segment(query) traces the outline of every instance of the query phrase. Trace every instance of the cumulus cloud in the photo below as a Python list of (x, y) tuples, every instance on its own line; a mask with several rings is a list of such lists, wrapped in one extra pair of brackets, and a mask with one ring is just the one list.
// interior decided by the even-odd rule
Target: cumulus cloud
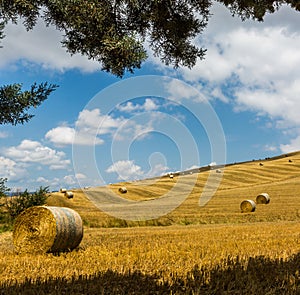
[(165, 175), (167, 170), (169, 169), (169, 167), (163, 164), (159, 163), (152, 166), (151, 165), (151, 169), (146, 175), (146, 177), (154, 177), (162, 175)]
[(118, 179), (121, 180), (129, 180), (136, 179), (140, 177), (144, 174), (140, 166), (136, 165), (133, 160), (122, 160), (114, 163), (109, 167), (107, 168), (106, 172), (109, 173), (117, 173), (118, 175)]
[[(167, 89), (169, 96), (170, 94), (169, 98), (177, 102), (179, 102), (183, 100), (183, 99), (187, 99), (201, 102), (205, 102), (207, 98), (203, 95), (195, 88), (194, 88), (187, 84), (182, 83), (184, 82), (178, 80), (172, 79), (169, 83), (165, 83), (166, 91)], [(198, 85), (198, 89), (199, 91), (199, 89), (200, 85)]]
[[(114, 117), (110, 115), (102, 114), (100, 109), (97, 108), (92, 110), (85, 110), (81, 111), (75, 123), (74, 122), (75, 127), (71, 127), (63, 125), (53, 128), (46, 133), (45, 138), (54, 144), (59, 147), (73, 144), (80, 145), (102, 145), (105, 141), (103, 136), (108, 135), (112, 136), (114, 140), (120, 141), (128, 138), (137, 137), (142, 138), (143, 135), (153, 130), (153, 123), (158, 120), (160, 115), (159, 113), (150, 113), (149, 118), (145, 119), (146, 118), (135, 117), (128, 119), (121, 117), (114, 118)], [(142, 107), (149, 110), (154, 109), (158, 106), (151, 102), (146, 100)]]
[(21, 25), (8, 24), (5, 29), (5, 37), (0, 44), (4, 47), (1, 50), (0, 68), (16, 65), (19, 61), (22, 64), (26, 63), (28, 65), (37, 64), (41, 65), (44, 69), (57, 70), (62, 72), (71, 69), (79, 69), (85, 72), (92, 72), (100, 69), (100, 65), (96, 62), (90, 60), (86, 57), (78, 54), (71, 56), (60, 44), (63, 38), (62, 33), (58, 31), (52, 26), (46, 27), (43, 21), (39, 20), (35, 28), (29, 32)]
[[(299, 50), (300, 46), (300, 34), (298, 29), (300, 25), (299, 13), (285, 6), (275, 13), (267, 16), (263, 23), (248, 20), (243, 22), (237, 17), (232, 17), (229, 10), (216, 3), (213, 8), (213, 15), (203, 35), (196, 40), (196, 44), (205, 46), (208, 50), (204, 61), (199, 61), (194, 68), (190, 69), (183, 68), (179, 70), (182, 78), (192, 84), (209, 99), (214, 98), (230, 104), (236, 112), (251, 111), (260, 116), (268, 117), (272, 121), (274, 126), (282, 131), (300, 126), (300, 118), (298, 114), (300, 107), (300, 74), (299, 70), (300, 64)], [(284, 150), (297, 148), (295, 133), (289, 144), (281, 145)], [(184, 92), (180, 95), (188, 97), (183, 90), (179, 90)]]
[(125, 104), (122, 104), (117, 107), (117, 109), (123, 112), (138, 112), (136, 111), (143, 112), (148, 112), (153, 111), (158, 109), (159, 107), (155, 101), (155, 100), (150, 98), (146, 98), (143, 104), (134, 104), (134, 103), (130, 101)]
[(82, 173), (76, 173), (75, 176), (77, 179), (85, 179), (88, 177)]
[(110, 134), (122, 123), (123, 119), (121, 118), (114, 118), (109, 115), (102, 115), (100, 109), (96, 109), (90, 110), (84, 110), (80, 112), (78, 117), (75, 123), (75, 127), (64, 126), (59, 126), (54, 128), (50, 130), (46, 133), (45, 138), (57, 146), (62, 146), (74, 144), (81, 145), (95, 145), (103, 144), (104, 140), (98, 136), (103, 135)]
[(75, 129), (67, 126), (59, 126), (48, 131), (45, 136), (46, 139), (61, 146), (72, 144), (74, 140), (75, 133)]
[(46, 146), (43, 146), (39, 141), (26, 140), (21, 141), (20, 145), (7, 148), (3, 150), (4, 155), (9, 158), (17, 162), (31, 164), (36, 163), (44, 165), (49, 166), (49, 168), (53, 170), (62, 169), (66, 169), (70, 164), (70, 160), (64, 158), (66, 157), (64, 152), (54, 150)]
[[(298, 136), (290, 140), (290, 143), (286, 144), (281, 144), (280, 146), (280, 150), (284, 153), (289, 153), (291, 152), (300, 150), (300, 135), (298, 135)], [(299, 132), (300, 134), (300, 131)]]
[(0, 157), (0, 177), (4, 178), (8, 178), (9, 181), (18, 181), (28, 176), (28, 174), (25, 168), (21, 165), (15, 161), (11, 159), (1, 156)]
[(64, 183), (68, 185), (72, 185), (77, 184), (77, 181), (75, 176), (73, 175), (67, 175), (63, 177), (63, 179)]

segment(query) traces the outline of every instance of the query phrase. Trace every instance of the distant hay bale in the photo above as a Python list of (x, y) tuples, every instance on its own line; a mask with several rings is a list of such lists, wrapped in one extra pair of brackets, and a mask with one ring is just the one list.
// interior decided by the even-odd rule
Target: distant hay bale
[(66, 193), (67, 191), (67, 189), (63, 188), (61, 188), (60, 191), (62, 193)]
[(256, 203), (259, 204), (269, 204), (270, 202), (270, 198), (268, 194), (266, 193), (262, 193), (256, 197)]
[(259, 163), (260, 167), (261, 166), (265, 165), (263, 163)]
[(289, 158), (289, 162), (292, 163), (292, 160), (290, 159)]
[(120, 187), (119, 190), (120, 193), (127, 193), (127, 188), (125, 187)]
[(65, 194), (65, 196), (69, 199), (73, 198), (74, 196), (73, 192), (69, 191), (66, 191)]
[(222, 173), (222, 170), (221, 169), (217, 169), (216, 172), (217, 173)]
[(253, 212), (255, 211), (256, 207), (256, 203), (252, 200), (244, 200), (240, 205), (240, 206), (242, 213)]
[(169, 176), (172, 180), (174, 177), (174, 175), (173, 174), (169, 174)]
[(36, 207), (31, 207), (22, 212), (17, 218), (14, 225), (13, 234), (13, 240), (14, 248), (17, 253), (34, 253), (61, 252), (75, 249), (80, 243), (83, 237), (83, 224), (80, 215), (75, 211), (69, 208), (61, 207), (34, 206)]

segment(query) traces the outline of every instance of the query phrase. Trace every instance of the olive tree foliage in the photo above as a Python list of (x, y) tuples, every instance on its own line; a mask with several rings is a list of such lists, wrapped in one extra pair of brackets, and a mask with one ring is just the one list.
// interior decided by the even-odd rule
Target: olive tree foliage
[[(52, 25), (63, 34), (62, 46), (71, 54), (79, 53), (99, 62), (104, 70), (121, 78), (126, 72), (133, 73), (135, 69), (140, 68), (142, 64), (147, 58), (146, 45), (152, 50), (154, 55), (160, 58), (162, 62), (175, 68), (182, 66), (192, 68), (198, 59), (202, 60), (205, 56), (206, 49), (195, 44), (194, 39), (203, 32), (209, 20), (213, 0), (98, 0), (0, 0), (0, 41), (5, 36), (3, 32), (7, 24), (11, 22), (16, 24), (22, 22), (28, 31), (34, 28), (39, 18), (48, 25)], [(21, 90), (21, 84), (17, 84), (0, 87), (0, 124), (9, 123), (13, 125), (26, 122), (32, 117), (27, 111), (30, 107), (40, 105), (58, 86), (44, 83), (39, 85), (34, 84), (31, 89), (25, 92)], [(262, 21), (266, 13), (274, 13), (282, 4), (287, 4), (296, 10), (300, 10), (300, 1), (294, 0), (259, 0), (216, 0), (229, 8), (233, 15), (237, 14), (243, 19), (252, 18), (258, 21)]]
[(36, 107), (40, 105), (43, 101), (47, 99), (50, 94), (57, 86), (45, 82), (38, 85), (35, 83), (32, 85), (30, 90), (22, 91), (22, 84), (18, 84), (6, 85), (0, 87), (0, 124), (11, 124), (13, 125), (22, 124), (28, 121), (34, 116), (28, 112), (31, 107)]
[(250, 18), (259, 21), (263, 21), (264, 17), (267, 13), (273, 13), (277, 10), (283, 5), (288, 5), (297, 11), (300, 11), (300, 0), (280, 0), (276, 1), (272, 0), (238, 0), (240, 1), (232, 0), (218, 0), (218, 2), (222, 3), (229, 8), (233, 15), (239, 15), (243, 21), (244, 20)]
[[(39, 18), (45, 21), (46, 25), (53, 25), (64, 34), (62, 45), (72, 54), (79, 53), (99, 62), (104, 70), (122, 78), (126, 71), (133, 72), (136, 68), (140, 68), (142, 63), (147, 57), (145, 46), (145, 41), (153, 51), (154, 55), (159, 57), (166, 65), (170, 65), (176, 68), (180, 66), (193, 67), (198, 59), (204, 59), (206, 50), (194, 44), (193, 39), (204, 31), (209, 19), (213, 0), (104, 0), (100, 1), (89, 0), (2, 0), (0, 6), (0, 20), (5, 25), (10, 21), (16, 24), (21, 20), (28, 30), (32, 29), (36, 24)], [(261, 21), (266, 13), (274, 13), (282, 4), (288, 4), (296, 10), (300, 10), (299, 0), (280, 0), (276, 1), (260, 0), (218, 0), (229, 8), (233, 14), (239, 15), (242, 19), (251, 18)]]
[[(35, 83), (32, 85), (30, 90), (22, 90), (22, 84), (18, 83), (7, 85), (0, 86), (0, 125), (5, 124), (11, 124), (13, 125), (22, 124), (28, 121), (34, 116), (28, 112), (31, 107), (36, 107), (40, 105), (43, 101), (47, 99), (51, 92), (55, 90), (59, 86), (50, 84), (46, 82), (38, 85)], [(3, 32), (6, 22), (0, 17), (0, 37), (0, 41), (5, 37)], [(1, 17), (1, 11), (0, 14)]]

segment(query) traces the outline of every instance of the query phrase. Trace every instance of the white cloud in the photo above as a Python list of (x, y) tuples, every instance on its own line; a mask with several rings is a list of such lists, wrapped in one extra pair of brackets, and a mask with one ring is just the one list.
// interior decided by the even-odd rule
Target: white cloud
[(102, 115), (100, 109), (96, 109), (90, 110), (84, 110), (80, 112), (78, 117), (75, 123), (75, 128), (70, 127), (63, 125), (64, 126), (59, 126), (50, 130), (46, 133), (45, 138), (57, 146), (62, 146), (74, 144), (83, 145), (95, 145), (103, 144), (104, 140), (98, 135), (110, 134), (122, 123), (123, 119), (121, 118), (114, 118), (108, 115)]
[(193, 165), (189, 167), (184, 170), (190, 170), (197, 169), (200, 167), (196, 165)]
[[(280, 150), (284, 153), (288, 153), (300, 150), (300, 135), (298, 135), (298, 136), (290, 140), (290, 143), (286, 144), (284, 144), (280, 145)], [(299, 132), (300, 134), (300, 131)]]
[[(170, 96), (169, 98), (177, 102), (179, 102), (183, 100), (183, 99), (187, 99), (201, 102), (205, 102), (206, 100), (205, 96), (200, 92), (195, 88), (194, 88), (187, 84), (185, 84), (181, 81), (173, 79), (172, 78), (171, 82), (165, 83), (165, 85)], [(199, 89), (200, 85), (198, 85), (198, 89), (199, 91)]]
[[(65, 126), (66, 125), (59, 126), (50, 130), (46, 133), (45, 138), (57, 146), (62, 146), (74, 144), (81, 145), (100, 145), (105, 142), (103, 136), (106, 135), (111, 135), (113, 139), (119, 141), (130, 138), (135, 137), (143, 138), (143, 136), (153, 130), (153, 124), (160, 118), (160, 113), (150, 113), (146, 121), (145, 118), (135, 117), (128, 119), (122, 118), (124, 117), (114, 118), (113, 116), (101, 114), (100, 109), (94, 109), (92, 110), (84, 110), (80, 112), (75, 124), (76, 128)], [(145, 101), (143, 108), (153, 109), (157, 106), (149, 102)], [(139, 123), (139, 118), (143, 122)]]
[(108, 173), (117, 173), (118, 175), (118, 179), (121, 180), (129, 180), (136, 179), (140, 177), (144, 174), (140, 166), (136, 165), (133, 160), (122, 160), (114, 163), (105, 171)]
[(7, 148), (3, 150), (4, 155), (17, 162), (31, 164), (36, 163), (44, 165), (49, 166), (49, 168), (53, 170), (60, 169), (66, 169), (70, 164), (70, 160), (65, 159), (65, 153), (63, 152), (54, 150), (48, 147), (44, 146), (39, 142), (25, 139), (20, 144), (20, 145)]
[(102, 115), (100, 109), (95, 108), (97, 109), (89, 110), (83, 110), (79, 115), (78, 119), (75, 124), (78, 129), (79, 130), (85, 133), (101, 135), (110, 133), (122, 123), (123, 119), (121, 118), (116, 118), (116, 119), (106, 114)]
[(147, 112), (157, 110), (159, 106), (156, 104), (155, 100), (150, 98), (146, 98), (144, 103), (142, 104), (135, 104), (130, 101), (125, 104), (122, 104), (117, 107), (117, 109), (123, 112), (137, 112), (135, 111)]
[(146, 117), (150, 119), (146, 122), (138, 123), (138, 122), (140, 118), (137, 118), (125, 120), (113, 134), (113, 140), (119, 141), (128, 140), (134, 140), (132, 139), (140, 140), (144, 139), (150, 132), (154, 130), (154, 119), (151, 115)]
[(63, 181), (60, 179), (56, 177), (52, 178), (49, 178), (49, 179), (42, 176), (40, 176), (36, 180), (32, 181), (39, 184), (42, 186), (47, 186), (58, 189), (60, 185), (64, 185)]
[[(300, 127), (300, 118), (299, 114), (300, 104), (300, 57), (299, 53), (300, 43), (300, 34), (298, 29), (300, 25), (299, 13), (285, 6), (276, 13), (266, 16), (265, 21), (261, 23), (250, 20), (243, 22), (237, 17), (232, 17), (228, 9), (216, 3), (213, 8), (213, 15), (208, 24), (207, 28), (196, 42), (202, 45), (208, 49), (205, 60), (197, 62), (196, 66), (190, 70), (185, 68), (179, 70), (184, 80), (192, 84), (209, 98), (215, 98), (232, 105), (235, 111), (251, 111), (261, 116), (268, 117), (276, 128), (283, 132), (289, 129)], [(282, 146), (284, 150), (289, 150), (299, 147), (294, 138), (288, 145)], [(182, 96), (189, 97), (183, 90), (174, 89)]]
[(49, 182), (49, 180), (43, 177), (38, 177), (36, 180), (36, 182), (40, 183), (44, 183), (48, 184)]
[(270, 145), (266, 145), (264, 148), (265, 151), (277, 152), (278, 148), (276, 146)]
[(65, 48), (62, 48), (61, 42), (63, 38), (62, 33), (58, 31), (52, 26), (46, 27), (43, 21), (39, 20), (35, 28), (28, 33), (22, 24), (18, 25), (8, 24), (5, 29), (5, 37), (0, 44), (4, 47), (1, 50), (0, 68), (16, 65), (17, 62), (26, 63), (27, 68), (29, 68), (30, 64), (39, 64), (45, 69), (64, 71), (71, 69), (79, 69), (85, 72), (93, 72), (100, 69), (100, 65), (94, 61), (88, 60), (88, 58), (78, 54), (72, 56), (68, 53), (67, 53)]
[(77, 181), (74, 175), (67, 175), (63, 177), (63, 182), (68, 185), (72, 185), (77, 184)]
[(151, 165), (151, 169), (146, 175), (146, 177), (157, 177), (155, 176), (165, 175), (167, 170), (170, 168), (165, 165), (160, 163), (156, 164), (152, 167)]
[(3, 139), (8, 137), (10, 135), (8, 133), (4, 131), (0, 131), (0, 139)]
[(70, 127), (64, 126), (60, 126), (50, 130), (46, 133), (45, 138), (51, 142), (52, 142), (58, 145), (62, 146), (70, 144), (72, 144), (74, 140), (75, 130), (75, 129)]
[(9, 181), (17, 181), (22, 179), (28, 176), (28, 174), (25, 168), (21, 165), (15, 161), (11, 159), (0, 156), (0, 177), (4, 178), (8, 178)]
[(74, 176), (78, 179), (86, 179), (87, 178), (86, 175), (85, 175), (81, 173), (78, 173)]

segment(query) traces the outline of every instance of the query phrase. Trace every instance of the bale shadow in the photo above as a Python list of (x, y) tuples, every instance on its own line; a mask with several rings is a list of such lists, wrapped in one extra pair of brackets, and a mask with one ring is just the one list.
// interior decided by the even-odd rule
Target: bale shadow
[(64, 278), (50, 278), (45, 281), (39, 279), (35, 280), (28, 279), (22, 284), (13, 283), (15, 284), (8, 283), (0, 285), (0, 294), (10, 295), (13, 294), (37, 294), (41, 295), (48, 294), (86, 294), (90, 295), (107, 294), (118, 295), (133, 294), (137, 295), (158, 294), (177, 294), (232, 295), (248, 294), (263, 295), (296, 295), (300, 294), (300, 252), (287, 260), (279, 259), (274, 260), (261, 256), (250, 258), (246, 263), (238, 257), (228, 258), (222, 265), (218, 265), (212, 269), (206, 269), (197, 265), (191, 270), (186, 272), (186, 278), (179, 277), (175, 274), (171, 274), (168, 282), (164, 281), (162, 276), (159, 272), (155, 275), (149, 275), (136, 271), (123, 274), (118, 273), (111, 270), (93, 275), (88, 275), (82, 276), (68, 280)]

